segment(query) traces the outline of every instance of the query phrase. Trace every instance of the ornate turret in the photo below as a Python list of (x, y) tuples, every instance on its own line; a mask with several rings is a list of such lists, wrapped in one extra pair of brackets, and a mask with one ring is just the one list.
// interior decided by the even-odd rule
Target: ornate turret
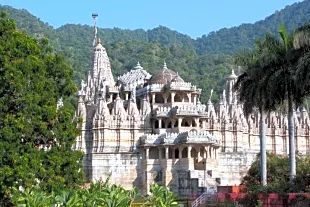
[(99, 84), (100, 80), (104, 80), (106, 85), (115, 85), (115, 84), (111, 69), (111, 65), (105, 48), (102, 46), (101, 41), (97, 36), (97, 32), (96, 21), (98, 15), (95, 16), (95, 18), (93, 14), (94, 20), (94, 41), (93, 47), (94, 47), (93, 51), (93, 55), (91, 69), (91, 73), (92, 77), (94, 80), (95, 84)]
[(234, 69), (232, 69), (232, 73), (227, 77), (226, 88), (226, 100), (228, 105), (232, 104), (236, 104), (236, 93), (233, 88), (234, 85), (237, 80), (238, 76), (234, 74)]

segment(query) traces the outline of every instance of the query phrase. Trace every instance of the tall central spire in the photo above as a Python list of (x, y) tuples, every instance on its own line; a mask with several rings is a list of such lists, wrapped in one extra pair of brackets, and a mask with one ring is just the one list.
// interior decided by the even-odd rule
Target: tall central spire
[(90, 72), (94, 84), (97, 85), (103, 82), (104, 85), (115, 85), (115, 84), (111, 69), (111, 65), (105, 48), (102, 45), (100, 39), (97, 35), (97, 20), (98, 14), (93, 12), (92, 16), (94, 21), (94, 30), (93, 51), (93, 56), (91, 68), (91, 74)]

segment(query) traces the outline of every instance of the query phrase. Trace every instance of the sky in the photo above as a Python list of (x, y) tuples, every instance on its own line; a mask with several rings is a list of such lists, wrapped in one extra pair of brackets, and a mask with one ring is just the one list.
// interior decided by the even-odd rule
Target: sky
[(222, 28), (227, 28), (239, 25), (243, 23), (253, 23), (263, 19), (288, 5), (298, 2), (298, 0), (190, 0), (95, 0), (0, 0), (0, 5), (8, 5), (20, 9), (25, 9), (45, 22), (56, 28), (68, 23), (92, 25), (93, 22), (91, 16), (92, 13), (99, 13), (98, 26), (102, 28), (112, 28), (117, 27), (123, 29), (151, 29), (161, 25), (196, 38), (213, 31), (216, 31)]

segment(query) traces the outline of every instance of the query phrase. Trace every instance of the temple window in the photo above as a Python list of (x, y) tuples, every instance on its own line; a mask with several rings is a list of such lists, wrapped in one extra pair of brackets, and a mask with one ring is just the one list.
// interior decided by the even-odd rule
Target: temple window
[(191, 158), (197, 158), (198, 156), (198, 154), (195, 148), (192, 148), (191, 151)]
[(179, 149), (175, 149), (174, 151), (175, 155), (175, 158), (178, 159), (179, 159)]
[(169, 95), (167, 99), (167, 103), (171, 103), (171, 96)]
[(185, 147), (182, 151), (182, 158), (188, 158), (188, 147)]
[(167, 128), (172, 128), (172, 124), (170, 120), (167, 126)]
[(183, 98), (184, 103), (185, 102), (189, 102), (189, 99), (186, 93), (185, 95), (184, 93)]
[(176, 93), (174, 97), (174, 102), (182, 102), (182, 98), (180, 94), (178, 93)]
[(172, 151), (173, 151), (171, 147), (169, 147), (168, 152), (168, 159), (172, 159)]
[(194, 120), (192, 120), (192, 127), (197, 127), (196, 121)]
[(161, 128), (165, 128), (165, 122), (167, 121), (163, 120), (162, 120), (161, 124)]
[(204, 147), (200, 147), (200, 157), (204, 158), (205, 156), (205, 148)]
[(183, 127), (189, 127), (190, 126), (187, 120), (183, 119), (181, 125)]
[(155, 120), (155, 129), (158, 129), (159, 127), (159, 121), (157, 120)]
[(149, 159), (159, 159), (159, 151), (157, 147), (151, 147), (149, 151)]
[(164, 99), (162, 95), (163, 94), (156, 94), (155, 97), (155, 103), (164, 103)]
[(174, 128), (178, 127), (178, 120), (176, 120), (174, 126)]

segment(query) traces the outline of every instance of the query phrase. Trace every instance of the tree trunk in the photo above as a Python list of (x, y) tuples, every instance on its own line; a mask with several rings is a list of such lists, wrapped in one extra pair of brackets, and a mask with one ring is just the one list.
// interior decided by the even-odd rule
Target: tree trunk
[(266, 135), (265, 118), (265, 114), (261, 107), (260, 108), (260, 123), (259, 127), (260, 141), (260, 158), (261, 170), (260, 168), (261, 174), (261, 182), (265, 187), (267, 184), (267, 166), (266, 149)]
[(296, 168), (295, 149), (295, 143), (294, 128), (293, 109), (293, 104), (291, 92), (292, 91), (288, 90), (288, 124), (289, 142), (289, 154), (290, 172), (290, 184), (293, 184), (295, 176), (296, 176)]

